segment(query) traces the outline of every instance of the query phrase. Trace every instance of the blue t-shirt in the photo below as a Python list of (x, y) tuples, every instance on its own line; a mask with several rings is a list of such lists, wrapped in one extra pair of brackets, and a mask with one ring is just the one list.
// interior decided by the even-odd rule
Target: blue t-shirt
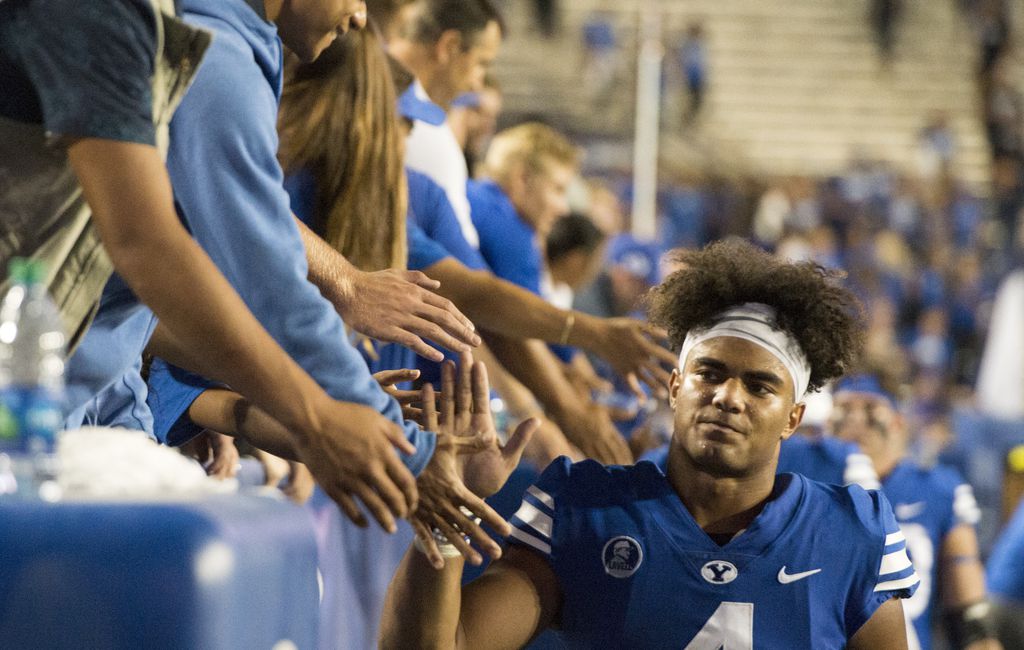
[(151, 5), (143, 0), (19, 0), (0, 3), (0, 115), (21, 122), (40, 124), (53, 136), (88, 137), (153, 145), (155, 141), (150, 80), (153, 73), (157, 48), (154, 16)]
[(79, 345), (65, 365), (66, 396), (68, 412), (64, 427), (68, 430), (91, 424), (129, 428), (152, 433), (152, 418), (146, 406), (146, 384), (139, 373), (142, 352), (157, 324), (156, 318), (146, 306), (142, 305), (121, 277), (115, 272), (104, 287), (96, 316)]
[(893, 597), (907, 598), (917, 589), (918, 579), (907, 555), (905, 542), (886, 499), (879, 491), (825, 485), (793, 474), (779, 475), (766, 505), (747, 529), (720, 547), (696, 523), (663, 473), (651, 463), (605, 467), (592, 460), (573, 464), (563, 456), (552, 463), (529, 490), (512, 521), (511, 543), (534, 551), (549, 562), (563, 594), (559, 635), (571, 647), (632, 648), (842, 648), (883, 603)]
[(519, 216), (514, 206), (502, 189), (492, 181), (469, 181), (467, 191), (472, 213), (472, 220), (480, 236), (480, 252), (484, 260), (495, 275), (539, 295), (541, 291), (542, 258), (533, 228)]
[(910, 646), (928, 650), (931, 646), (931, 618), (938, 591), (936, 585), (939, 575), (941, 547), (946, 535), (957, 525), (976, 525), (980, 518), (980, 512), (971, 488), (954, 468), (945, 466), (923, 467), (904, 459), (882, 482), (882, 490), (892, 505), (895, 516), (906, 538), (907, 548), (921, 581), (920, 587), (915, 595), (903, 604), (904, 612), (912, 624), (908, 624), (908, 636), (911, 641)]
[(207, 389), (215, 387), (216, 383), (200, 376), (167, 363), (161, 359), (155, 359), (151, 365), (148, 380), (148, 403), (154, 419), (153, 432), (159, 442), (172, 446), (179, 446), (187, 442), (202, 432), (202, 428), (192, 422), (187, 413), (192, 403)]
[[(407, 168), (409, 203), (408, 220), (409, 224), (418, 226), (427, 237), (439, 245), (449, 254), (468, 268), (475, 270), (486, 270), (487, 266), (477, 249), (466, 241), (453, 208), (443, 188), (425, 174)], [(410, 268), (421, 270), (427, 266), (413, 267), (410, 260)]]

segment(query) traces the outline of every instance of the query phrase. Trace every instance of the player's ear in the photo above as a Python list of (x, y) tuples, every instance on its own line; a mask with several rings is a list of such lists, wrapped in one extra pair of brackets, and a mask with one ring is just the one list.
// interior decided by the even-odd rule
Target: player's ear
[(669, 397), (668, 399), (670, 407), (674, 409), (676, 401), (676, 398), (682, 382), (682, 378), (678, 369), (675, 367), (672, 371), (669, 382)]
[(795, 431), (799, 427), (806, 409), (806, 404), (803, 402), (799, 402), (794, 404), (790, 411), (786, 429), (784, 429), (781, 435), (782, 440), (788, 439)]
[(437, 61), (443, 65), (447, 65), (462, 49), (462, 37), (460, 32), (454, 29), (450, 29), (443, 32), (434, 46), (434, 53)]

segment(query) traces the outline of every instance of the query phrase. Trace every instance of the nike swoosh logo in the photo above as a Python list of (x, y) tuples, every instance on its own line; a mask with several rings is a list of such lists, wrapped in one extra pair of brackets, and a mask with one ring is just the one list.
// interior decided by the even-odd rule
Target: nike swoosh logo
[(822, 571), (820, 568), (793, 574), (786, 574), (786, 566), (783, 566), (780, 570), (777, 576), (778, 580), (781, 584), (788, 584), (808, 577)]
[(894, 507), (894, 513), (898, 519), (904, 520), (913, 518), (921, 514), (925, 507), (926, 503), (922, 501), (908, 504), (899, 504)]

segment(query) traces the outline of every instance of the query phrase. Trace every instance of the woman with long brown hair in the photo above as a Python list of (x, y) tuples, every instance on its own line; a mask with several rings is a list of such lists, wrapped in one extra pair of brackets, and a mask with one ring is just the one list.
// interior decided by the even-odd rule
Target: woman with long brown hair
[(394, 110), (396, 98), (390, 70), (379, 38), (371, 27), (338, 39), (314, 63), (302, 64), (293, 58), (286, 66), (286, 82), (281, 100), (278, 125), (280, 141), (279, 156), (295, 213), (358, 268), (365, 271), (407, 267), (406, 219), (407, 193), (403, 167), (404, 136)]

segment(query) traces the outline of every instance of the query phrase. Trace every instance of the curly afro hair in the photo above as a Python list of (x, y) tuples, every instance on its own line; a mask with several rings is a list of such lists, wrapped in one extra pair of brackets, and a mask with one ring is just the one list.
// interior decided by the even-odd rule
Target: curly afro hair
[(854, 295), (838, 283), (842, 273), (830, 271), (813, 262), (789, 263), (743, 240), (728, 240), (711, 244), (701, 250), (676, 250), (669, 257), (681, 267), (648, 295), (651, 321), (667, 329), (672, 347), (679, 350), (689, 330), (706, 326), (713, 317), (730, 307), (749, 302), (766, 304), (776, 309), (780, 327), (795, 337), (805, 354), (811, 367), (809, 390), (816, 391), (829, 381), (844, 374), (858, 359), (863, 340), (862, 309)]

